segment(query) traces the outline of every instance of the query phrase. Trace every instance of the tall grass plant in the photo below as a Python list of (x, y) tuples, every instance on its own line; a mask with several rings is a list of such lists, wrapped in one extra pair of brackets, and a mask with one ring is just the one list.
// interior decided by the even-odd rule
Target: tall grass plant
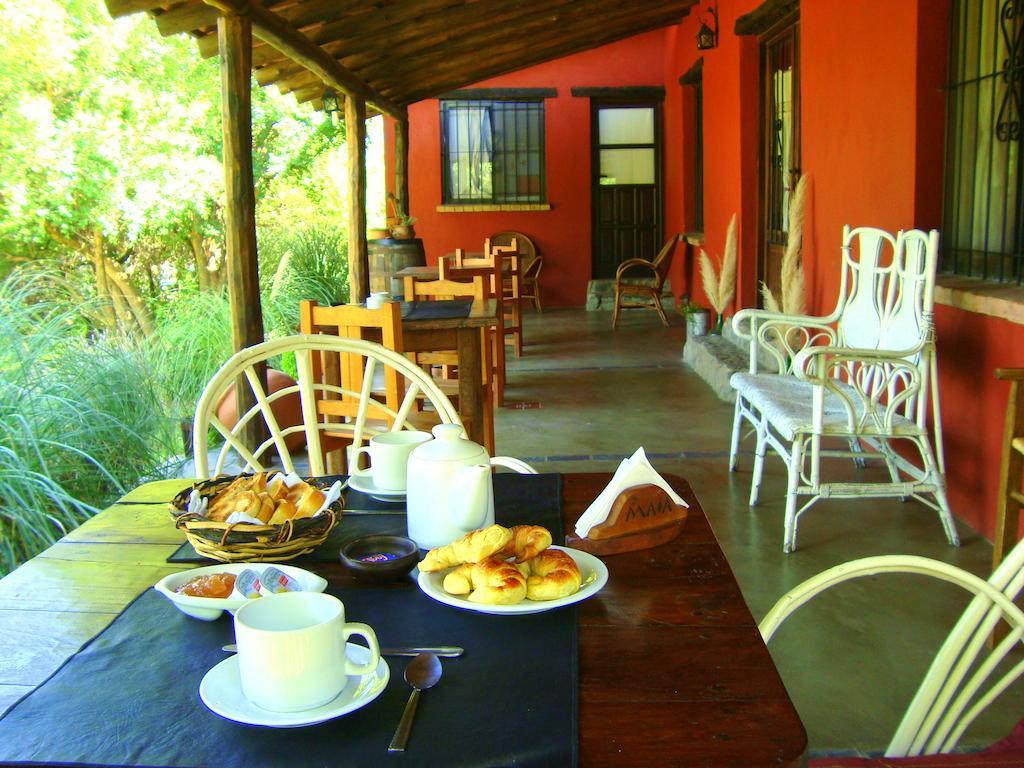
[(11, 272), (0, 285), (0, 575), (41, 550), (144, 477), (154, 476), (157, 467), (166, 462), (173, 433), (160, 415), (158, 394), (139, 348), (121, 339), (92, 334), (85, 319), (96, 306), (82, 299), (55, 269), (23, 268)]

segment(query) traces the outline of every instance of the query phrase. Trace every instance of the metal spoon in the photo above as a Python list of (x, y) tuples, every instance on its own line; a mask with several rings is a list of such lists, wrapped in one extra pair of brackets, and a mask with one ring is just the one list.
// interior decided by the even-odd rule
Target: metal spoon
[(417, 706), (420, 691), (431, 688), (440, 680), (442, 673), (441, 663), (436, 655), (432, 653), (423, 653), (418, 655), (410, 662), (405, 671), (405, 679), (413, 688), (399, 724), (388, 748), (388, 752), (403, 752), (408, 739)]
[[(383, 647), (380, 650), (382, 656), (415, 656), (422, 653), (432, 653), (436, 656), (450, 658), (456, 658), (460, 656), (464, 653), (464, 649), (460, 647), (448, 646), (440, 646), (436, 647), (415, 647), (405, 648), (397, 647), (393, 648)], [(237, 644), (227, 644), (221, 647), (224, 652), (237, 653)]]

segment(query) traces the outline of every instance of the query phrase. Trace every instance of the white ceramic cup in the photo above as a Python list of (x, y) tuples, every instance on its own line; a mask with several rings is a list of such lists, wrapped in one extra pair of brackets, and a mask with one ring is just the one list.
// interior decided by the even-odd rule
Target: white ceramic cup
[(404, 430), (382, 433), (371, 437), (368, 446), (362, 446), (352, 453), (349, 466), (358, 467), (358, 456), (365, 452), (369, 455), (370, 465), (368, 469), (353, 469), (352, 474), (357, 477), (370, 478), (377, 489), (392, 491), (405, 491), (407, 487), (407, 468), (410, 453), (420, 444), (433, 439), (429, 433), (416, 431)]
[(383, 304), (393, 301), (392, 297), (390, 293), (386, 291), (382, 292), (372, 292), (366, 300), (366, 305), (367, 309), (379, 309)]
[[(345, 623), (344, 605), (335, 597), (324, 593), (294, 592), (267, 596), (246, 603), (235, 613), (234, 624), (242, 692), (254, 704), (269, 711), (292, 712), (310, 709), (326, 704), (336, 698), (346, 686), (349, 675), (365, 675), (375, 671), (381, 657), (374, 631), (364, 623)], [(352, 635), (359, 635), (367, 641), (371, 660), (359, 666), (347, 658), (345, 651), (346, 641)]]

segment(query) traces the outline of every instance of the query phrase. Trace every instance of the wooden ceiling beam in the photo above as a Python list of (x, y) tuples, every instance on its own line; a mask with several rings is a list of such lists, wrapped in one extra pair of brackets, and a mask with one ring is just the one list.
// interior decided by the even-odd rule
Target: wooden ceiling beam
[[(438, 68), (452, 67), (459, 68), (485, 62), (502, 49), (521, 55), (523, 50), (520, 46), (501, 45), (508, 38), (508, 27), (488, 16), (489, 23), (478, 29), (475, 34), (467, 33), (437, 45), (432, 45), (416, 56), (404, 50), (398, 40), (385, 49), (378, 43), (379, 51), (373, 58), (341, 56), (342, 65), (382, 91), (387, 83), (393, 83), (418, 72), (436, 72)], [(530, 16), (517, 20), (517, 38), (525, 37), (531, 41), (530, 49), (549, 41), (564, 40), (582, 26), (587, 34), (593, 29), (627, 21), (632, 24), (653, 18), (658, 22), (655, 26), (675, 20), (690, 3), (686, 0), (638, 12), (633, 6), (624, 8), (619, 0), (592, 0), (585, 9), (577, 2), (556, 3), (553, 9), (538, 13), (535, 8)], [(264, 82), (276, 82), (283, 92), (304, 91), (315, 83), (315, 79), (302, 69), (285, 65), (285, 72), (293, 73), (282, 78), (263, 77)], [(481, 51), (491, 52), (482, 56)]]
[[(513, 44), (501, 44), (501, 33), (492, 31), (468, 37), (445, 48), (443, 58), (434, 52), (392, 60), (386, 54), (369, 66), (358, 69), (359, 76), (370, 82), (378, 81), (395, 84), (419, 74), (429, 78), (439, 72), (465, 71), (471, 75), (477, 71), (490, 71), (489, 62), (499, 58), (504, 62), (522, 62), (513, 69), (521, 69), (539, 61), (534, 53), (538, 46), (563, 45), (566, 51), (576, 46), (577, 37), (614, 40), (630, 36), (635, 28), (653, 28), (673, 23), (683, 12), (678, 8), (685, 3), (661, 4), (644, 10), (613, 0), (601, 3), (607, 10), (590, 13), (591, 3), (586, 9), (576, 8), (570, 13), (560, 14), (555, 24), (546, 17), (521, 25), (522, 38), (517, 37)], [(519, 39), (529, 39), (529, 46), (519, 45)], [(483, 78), (475, 77), (465, 82), (475, 82)]]
[(393, 91), (393, 95), (406, 103), (412, 103), (441, 93), (526, 67), (604, 45), (628, 37), (662, 27), (672, 21), (649, 20), (610, 31), (605, 24), (599, 24), (590, 33), (574, 36), (571, 40), (552, 42), (538, 46), (531, 45), (529, 62), (524, 63), (521, 56), (510, 53), (500, 57), (496, 57), (472, 69), (447, 68), (443, 71), (433, 71), (428, 78), (422, 78), (418, 81), (408, 83), (408, 87)]
[(161, 13), (155, 16), (155, 23), (160, 34), (165, 37), (195, 30), (201, 28), (212, 28), (211, 36), (216, 42), (215, 26), (220, 12), (201, 0), (194, 0)]
[[(382, 49), (386, 49), (388, 56), (392, 59), (420, 54), (430, 51), (442, 52), (450, 45), (470, 36), (490, 31), (497, 40), (508, 36), (510, 28), (517, 29), (520, 24), (540, 16), (555, 18), (558, 10), (578, 2), (578, 0), (552, 0), (540, 11), (534, 6), (524, 5), (521, 0), (493, 0), (488, 5), (486, 14), (475, 14), (469, 19), (458, 17), (453, 13), (437, 13), (426, 17), (415, 26), (414, 34), (404, 35), (385, 30), (383, 38), (366, 32), (355, 38), (334, 41), (320, 44), (324, 50), (347, 62), (346, 67), (364, 67), (380, 57)], [(297, 73), (299, 69), (293, 64), (281, 68), (281, 76), (289, 77)]]
[(203, 0), (207, 3), (228, 14), (243, 14), (252, 19), (254, 34), (294, 60), (300, 63), (323, 81), (326, 86), (348, 94), (358, 95), (380, 111), (398, 119), (406, 119), (406, 109), (380, 93), (361, 80), (314, 44), (300, 32), (291, 27), (274, 14), (252, 0)]
[(105, 4), (109, 13), (112, 18), (118, 18), (140, 12), (151, 11), (169, 4), (173, 0), (106, 0)]

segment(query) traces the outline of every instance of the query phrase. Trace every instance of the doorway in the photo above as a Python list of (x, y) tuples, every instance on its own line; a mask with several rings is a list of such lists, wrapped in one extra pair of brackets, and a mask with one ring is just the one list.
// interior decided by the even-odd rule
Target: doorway
[(780, 276), (782, 259), (788, 240), (790, 198), (800, 176), (800, 161), (798, 47), (799, 19), (795, 14), (774, 27), (761, 41), (761, 116), (760, 209), (758, 277), (777, 296), (781, 294)]
[(614, 278), (618, 265), (629, 258), (653, 259), (659, 250), (661, 230), (661, 112), (659, 103), (591, 103), (592, 140), (592, 277), (596, 279)]

